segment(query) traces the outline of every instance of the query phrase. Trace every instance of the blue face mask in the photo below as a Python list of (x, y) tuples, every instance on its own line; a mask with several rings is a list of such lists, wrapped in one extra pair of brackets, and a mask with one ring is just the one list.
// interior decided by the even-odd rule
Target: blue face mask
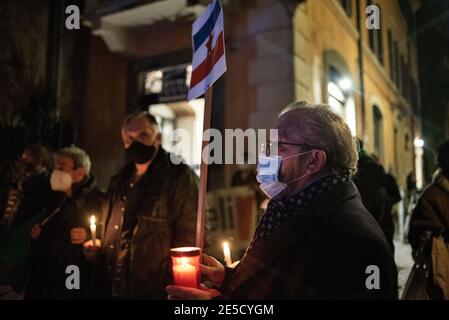
[(279, 173), (281, 166), (282, 161), (310, 153), (311, 151), (300, 153), (288, 157), (274, 156), (267, 156), (262, 153), (259, 156), (258, 166), (257, 169), (258, 173), (256, 179), (259, 183), (262, 190), (270, 199), (272, 199), (279, 195), (282, 191), (286, 189), (289, 184), (299, 180), (308, 175), (308, 174), (298, 177), (288, 182), (283, 182), (279, 181)]

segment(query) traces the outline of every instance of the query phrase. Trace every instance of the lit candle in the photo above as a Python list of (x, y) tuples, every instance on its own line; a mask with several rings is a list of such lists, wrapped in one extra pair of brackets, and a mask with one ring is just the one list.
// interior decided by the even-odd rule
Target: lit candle
[(194, 247), (182, 247), (180, 248), (174, 248), (170, 250), (171, 255), (172, 259), (173, 269), (172, 267), (173, 273), (174, 284), (178, 286), (197, 288), (199, 284), (201, 278), (200, 267), (200, 254), (201, 252), (200, 248)]
[(192, 265), (188, 264), (188, 262), (187, 258), (180, 258), (181, 262), (181, 264), (175, 265), (173, 266), (174, 284), (180, 286), (196, 288), (197, 286), (197, 272), (196, 268)]
[(96, 246), (96, 220), (94, 215), (92, 215), (90, 219), (90, 224), (91, 234), (93, 245), (94, 246)]
[(223, 244), (223, 248), (224, 258), (226, 264), (229, 268), (232, 264), (232, 262), (230, 248), (228, 242), (224, 242)]

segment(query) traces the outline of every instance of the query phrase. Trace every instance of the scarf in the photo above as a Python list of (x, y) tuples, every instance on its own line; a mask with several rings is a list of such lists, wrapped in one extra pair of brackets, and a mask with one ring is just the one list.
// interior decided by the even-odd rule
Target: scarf
[(296, 194), (290, 197), (282, 199), (272, 199), (269, 203), (266, 211), (260, 220), (255, 232), (252, 242), (249, 247), (249, 250), (258, 241), (263, 238), (270, 236), (272, 232), (288, 221), (290, 218), (299, 214), (307, 207), (324, 193), (336, 187), (341, 184), (346, 182), (350, 179), (349, 175), (338, 175), (334, 174), (322, 178), (314, 182)]

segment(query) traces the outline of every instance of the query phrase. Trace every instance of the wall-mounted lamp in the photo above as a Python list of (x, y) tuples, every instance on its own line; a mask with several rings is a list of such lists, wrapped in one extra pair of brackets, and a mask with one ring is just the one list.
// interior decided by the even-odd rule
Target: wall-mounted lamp
[(339, 80), (338, 84), (340, 88), (344, 91), (347, 91), (351, 89), (352, 87), (352, 81), (348, 78), (344, 78), (340, 80)]
[(414, 146), (418, 148), (423, 148), (425, 143), (424, 144), (424, 140), (419, 138), (415, 138), (414, 142)]

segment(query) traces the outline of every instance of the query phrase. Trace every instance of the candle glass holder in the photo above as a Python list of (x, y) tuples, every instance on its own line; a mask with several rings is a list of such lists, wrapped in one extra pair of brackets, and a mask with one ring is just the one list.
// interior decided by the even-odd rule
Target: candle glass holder
[(172, 266), (174, 282), (175, 285), (180, 286), (198, 288), (200, 283), (201, 276), (200, 267), (200, 261), (201, 249), (197, 247), (181, 247), (177, 248), (170, 249), (170, 253), (172, 260)]

